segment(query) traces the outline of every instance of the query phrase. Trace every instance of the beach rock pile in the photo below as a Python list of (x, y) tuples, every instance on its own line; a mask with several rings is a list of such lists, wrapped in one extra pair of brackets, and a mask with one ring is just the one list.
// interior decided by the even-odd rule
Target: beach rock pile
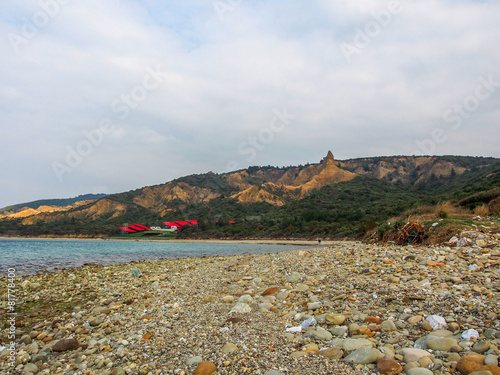
[[(86, 266), (53, 274), (43, 274), (19, 279), (19, 312), (16, 329), (17, 347), (14, 374), (266, 374), (406, 374), (411, 375), (434, 374), (499, 375), (500, 315), (500, 247), (490, 239), (488, 248), (474, 243), (464, 247), (429, 247), (342, 243), (329, 247), (270, 254), (154, 261), (113, 266)], [(8, 349), (0, 352), (0, 367), (6, 370)], [(0, 345), (6, 346), (7, 337), (1, 337)]]

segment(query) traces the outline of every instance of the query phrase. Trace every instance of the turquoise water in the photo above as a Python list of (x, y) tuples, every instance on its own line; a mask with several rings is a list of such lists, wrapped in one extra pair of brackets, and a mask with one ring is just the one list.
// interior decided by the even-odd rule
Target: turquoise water
[(166, 242), (118, 241), (108, 241), (100, 240), (96, 241), (74, 240), (34, 240), (0, 239), (0, 274), (5, 274), (9, 268), (14, 268), (17, 274), (32, 274), (42, 271), (55, 271), (61, 268), (76, 267), (88, 263), (94, 263), (106, 265), (142, 260), (165, 259), (208, 256), (271, 253), (302, 248), (301, 246), (282, 245), (239, 244), (229, 243), (192, 243)]

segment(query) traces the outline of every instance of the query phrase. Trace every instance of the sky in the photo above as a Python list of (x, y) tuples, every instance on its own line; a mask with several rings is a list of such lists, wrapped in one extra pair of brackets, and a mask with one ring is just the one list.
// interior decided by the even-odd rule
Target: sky
[(4, 0), (0, 16), (0, 207), (45, 198), (65, 198), (87, 193), (115, 193), (163, 183), (182, 176), (210, 171), (221, 173), (257, 165), (285, 166), (319, 162), (331, 149), (336, 159), (398, 155), (463, 155), (500, 157), (500, 45), (500, 3), (496, 0), (421, 0), (417, 1), (381, 0), (258, 0), (188, 0), (178, 1), (156, 0)]

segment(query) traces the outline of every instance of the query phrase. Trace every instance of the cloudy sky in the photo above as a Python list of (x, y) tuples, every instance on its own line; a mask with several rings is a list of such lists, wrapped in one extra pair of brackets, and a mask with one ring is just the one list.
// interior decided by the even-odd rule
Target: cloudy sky
[(379, 0), (205, 0), (106, 0), (5, 0), (0, 15), (0, 207), (43, 198), (68, 197), (91, 192), (119, 192), (160, 183), (189, 174), (211, 171), (218, 173), (254, 165), (287, 166), (319, 161), (331, 149), (337, 159), (384, 155), (447, 154), (499, 157), (500, 81), (500, 2), (496, 0), (421, 0), (417, 1)]

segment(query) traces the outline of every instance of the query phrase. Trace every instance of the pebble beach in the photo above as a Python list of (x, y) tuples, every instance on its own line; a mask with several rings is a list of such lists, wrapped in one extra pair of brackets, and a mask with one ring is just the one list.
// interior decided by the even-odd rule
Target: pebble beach
[[(15, 284), (15, 298), (9, 297), (7, 288), (1, 288), (0, 314), (5, 325), (0, 338), (0, 374), (200, 374), (259, 374), (263, 375), (322, 374), (394, 374), (423, 375), (430, 374), (499, 375), (500, 334), (500, 247), (494, 237), (479, 246), (472, 243), (464, 247), (438, 246), (403, 246), (344, 242), (318, 248), (266, 254), (147, 261), (110, 266), (87, 265), (58, 272), (2, 279), (3, 285)], [(16, 315), (9, 315), (9, 300), (15, 301)], [(15, 346), (10, 346), (9, 332), (15, 336)]]

